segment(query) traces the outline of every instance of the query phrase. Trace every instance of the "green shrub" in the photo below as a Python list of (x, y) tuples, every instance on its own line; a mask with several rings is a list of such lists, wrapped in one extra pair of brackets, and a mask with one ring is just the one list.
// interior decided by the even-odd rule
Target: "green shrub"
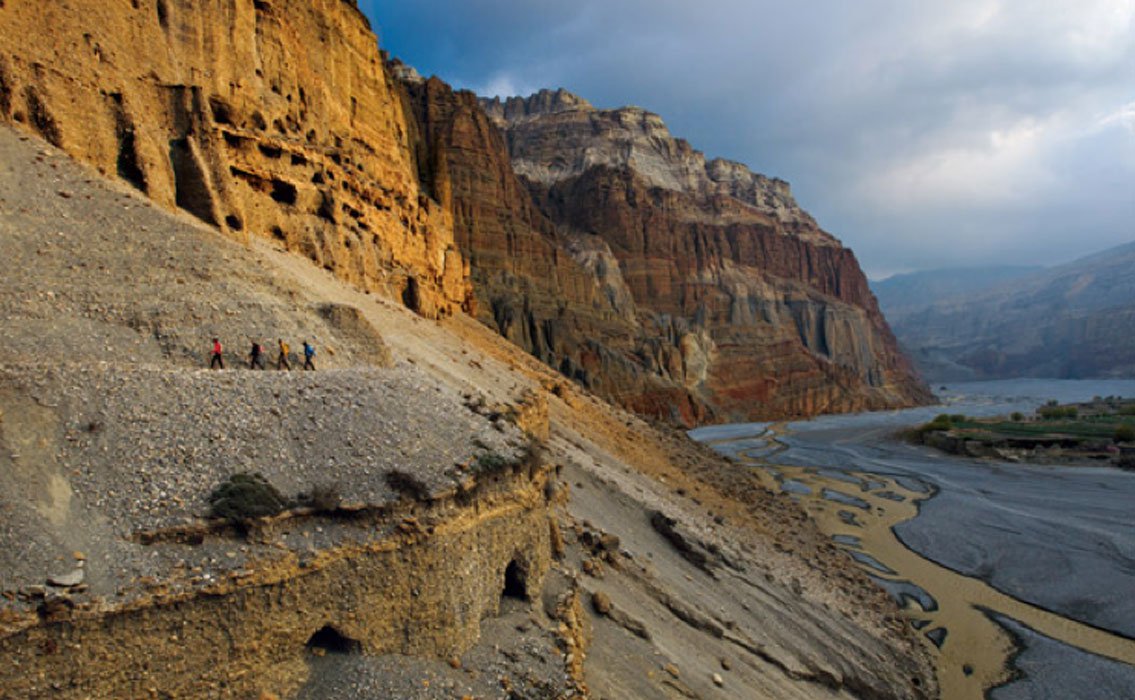
[(953, 425), (949, 416), (945, 414), (940, 414), (931, 421), (922, 425), (915, 429), (915, 434), (920, 437), (930, 432), (941, 431), (947, 431), (952, 429)]
[(1013, 422), (1022, 422), (1024, 419), (1024, 415), (1020, 412), (1014, 412), (1009, 416)]
[(288, 508), (288, 501), (259, 473), (239, 473), (233, 475), (214, 490), (209, 498), (211, 516), (237, 522), (278, 514)]
[(1130, 442), (1135, 441), (1135, 426), (1128, 424), (1122, 424), (1116, 428), (1114, 436), (1115, 442)]
[(505, 457), (496, 452), (490, 452), (481, 453), (477, 457), (477, 466), (480, 471), (487, 472), (493, 472), (501, 470), (507, 466), (510, 462)]

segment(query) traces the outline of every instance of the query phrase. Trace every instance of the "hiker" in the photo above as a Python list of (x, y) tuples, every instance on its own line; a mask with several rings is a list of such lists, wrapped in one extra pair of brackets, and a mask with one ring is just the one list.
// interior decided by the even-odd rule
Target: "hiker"
[(265, 369), (265, 363), (263, 355), (263, 348), (259, 343), (254, 341), (252, 345), (249, 357), (250, 362), (249, 369)]
[(290, 352), (290, 346), (281, 339), (278, 339), (278, 344), (279, 354), (277, 362), (277, 370), (290, 370), (290, 365), (288, 357)]
[(212, 340), (213, 344), (212, 354), (211, 352), (210, 370), (218, 367), (223, 370), (224, 369), (224, 365), (222, 353), (222, 346), (218, 338), (214, 337)]
[(313, 359), (316, 353), (315, 347), (305, 340), (303, 345), (305, 361), (303, 367), (304, 370), (315, 370)]

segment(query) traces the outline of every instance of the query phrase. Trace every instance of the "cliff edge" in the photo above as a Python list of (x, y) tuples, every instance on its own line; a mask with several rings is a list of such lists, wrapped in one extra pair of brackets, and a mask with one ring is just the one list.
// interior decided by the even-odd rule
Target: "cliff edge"
[(638, 412), (688, 424), (886, 408), (927, 402), (932, 397), (899, 349), (854, 256), (796, 203), (786, 182), (756, 174), (734, 161), (711, 160), (671, 134), (660, 117), (637, 107), (602, 111), (567, 91), (543, 91), (528, 98), (478, 100), (435, 79), (403, 81), (416, 124), (417, 160), (424, 184), (454, 213), (455, 239), (471, 262), (478, 317), (545, 362), (597, 392)]

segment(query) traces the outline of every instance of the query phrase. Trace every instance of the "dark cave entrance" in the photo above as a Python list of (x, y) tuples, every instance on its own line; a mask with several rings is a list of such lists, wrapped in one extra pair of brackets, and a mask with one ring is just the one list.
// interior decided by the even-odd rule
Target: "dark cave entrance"
[(362, 646), (360, 642), (345, 636), (330, 625), (326, 625), (313, 634), (306, 644), (307, 648), (311, 650), (320, 649), (327, 653), (346, 654), (357, 654), (362, 652)]
[(527, 581), (527, 572), (515, 558), (507, 565), (504, 575), (504, 585), (501, 596), (502, 600), (511, 599), (525, 601), (529, 600)]

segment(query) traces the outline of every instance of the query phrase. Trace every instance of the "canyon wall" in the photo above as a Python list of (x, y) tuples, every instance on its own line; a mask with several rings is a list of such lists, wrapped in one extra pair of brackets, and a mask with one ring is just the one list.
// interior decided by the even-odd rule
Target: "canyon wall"
[(359, 287), (401, 300), (424, 316), (437, 317), (465, 309), (560, 372), (636, 411), (687, 424), (909, 405), (929, 398), (896, 347), (853, 256), (794, 202), (786, 182), (757, 175), (738, 163), (706, 159), (686, 142), (672, 137), (659, 117), (639, 109), (600, 111), (564, 91), (504, 102), (483, 102), (385, 60), (365, 18), (350, 0), (227, 0), (36, 3), (9, 0), (0, 7), (0, 120), (34, 131), (74, 157), (129, 182), (163, 207), (181, 210), (241, 241), (257, 236), (274, 240)]
[(422, 194), (411, 167), (406, 125), (374, 35), (362, 13), (349, 0), (196, 0), (190, 2), (123, 0), (78, 0), (64, 4), (11, 0), (0, 4), (0, 120), (31, 129), (76, 158), (126, 180), (164, 207), (179, 208), (235, 237), (270, 236), (355, 285), (398, 296), (425, 316), (445, 315), (461, 307), (468, 300), (467, 267), (453, 241), (450, 213)]
[(683, 140), (672, 138), (659, 116), (634, 108), (601, 112), (571, 93), (544, 91), (526, 99), (474, 101), (472, 93), (456, 93), (436, 79), (425, 81), (399, 66), (416, 129), (418, 170), (441, 202), (454, 212), (455, 238), (471, 261), (479, 318), (551, 365), (603, 395), (643, 413), (684, 423), (778, 417), (901, 406), (929, 400), (929, 394), (899, 350), (854, 257), (797, 205), (786, 182), (755, 174), (736, 162), (706, 159)]

